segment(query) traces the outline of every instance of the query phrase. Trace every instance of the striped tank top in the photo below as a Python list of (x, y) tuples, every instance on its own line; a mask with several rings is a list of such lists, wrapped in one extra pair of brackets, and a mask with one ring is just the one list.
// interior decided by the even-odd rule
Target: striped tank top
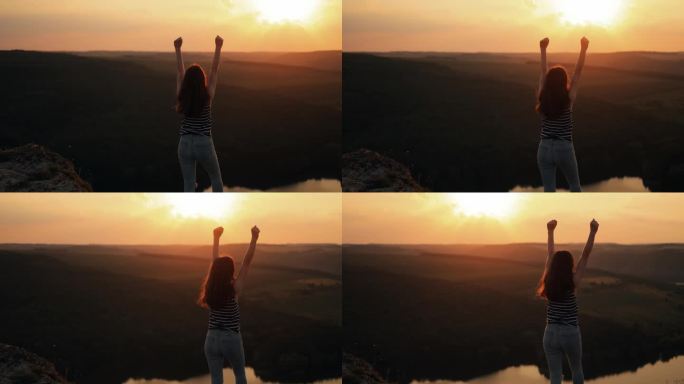
[(563, 299), (559, 301), (547, 300), (547, 324), (555, 324), (577, 326), (578, 324), (578, 310), (575, 293), (574, 292), (568, 292)]
[(179, 134), (182, 135), (192, 134), (196, 135), (211, 136), (211, 131), (213, 123), (211, 113), (211, 108), (208, 103), (202, 110), (199, 116), (195, 117), (185, 116), (184, 117), (181, 123), (181, 126)]
[(211, 308), (209, 316), (209, 324), (208, 328), (210, 329), (231, 330), (238, 333), (240, 332), (240, 314), (239, 305), (235, 296), (234, 298), (229, 299), (224, 306), (215, 309)]
[(557, 118), (549, 119), (542, 115), (541, 120), (541, 139), (553, 139), (569, 141), (573, 140), (572, 134), (574, 125), (572, 108), (569, 107), (561, 113)]

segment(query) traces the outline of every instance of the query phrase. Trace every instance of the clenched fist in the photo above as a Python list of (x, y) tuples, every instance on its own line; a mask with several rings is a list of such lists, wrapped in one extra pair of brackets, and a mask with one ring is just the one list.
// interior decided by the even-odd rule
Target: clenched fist
[(252, 239), (258, 239), (260, 232), (259, 228), (256, 225), (251, 228)]
[(550, 41), (548, 37), (543, 39), (540, 42), (540, 48), (545, 49), (548, 47)]
[(587, 50), (589, 45), (589, 41), (586, 37), (582, 37), (581, 42), (581, 49), (586, 51)]
[(590, 223), (590, 229), (592, 233), (596, 233), (597, 232), (599, 227), (599, 223), (594, 219), (592, 219), (592, 220)]
[(547, 229), (550, 231), (556, 230), (555, 229), (557, 225), (557, 220), (553, 219), (554, 220), (550, 220), (547, 224)]

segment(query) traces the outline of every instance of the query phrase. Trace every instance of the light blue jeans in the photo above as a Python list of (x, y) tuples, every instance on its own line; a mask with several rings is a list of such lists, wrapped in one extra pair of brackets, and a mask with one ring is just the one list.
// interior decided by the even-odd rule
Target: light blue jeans
[(184, 192), (195, 192), (196, 188), (196, 165), (198, 161), (208, 174), (211, 180), (212, 188), (213, 192), (223, 192), (223, 185), (220, 168), (212, 138), (209, 136), (189, 134), (180, 135), (178, 150), (178, 157), (184, 182)]
[(230, 330), (209, 329), (207, 333), (205, 341), (204, 350), (210, 372), (211, 380), (211, 384), (223, 384), (223, 375), (224, 361), (227, 359), (234, 373), (236, 384), (246, 384), (245, 359), (241, 334)]
[(566, 179), (571, 192), (581, 192), (581, 188), (577, 163), (573, 143), (565, 140), (551, 139), (542, 139), (538, 147), (537, 160), (545, 192), (556, 192), (556, 169), (560, 168)]
[(562, 360), (565, 355), (568, 360), (572, 374), (573, 384), (583, 384), (584, 380), (582, 364), (582, 348), (581, 333), (578, 326), (574, 326), (555, 324), (547, 324), (543, 339), (543, 346), (549, 368), (550, 384), (561, 384), (562, 380)]

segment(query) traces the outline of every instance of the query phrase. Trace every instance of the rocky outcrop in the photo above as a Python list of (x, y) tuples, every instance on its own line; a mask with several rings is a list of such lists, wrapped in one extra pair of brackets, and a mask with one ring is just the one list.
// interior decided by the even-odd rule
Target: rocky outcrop
[(348, 353), (344, 353), (343, 360), (343, 384), (382, 384), (387, 383), (375, 369), (367, 362)]
[(92, 191), (92, 187), (78, 175), (72, 163), (58, 154), (36, 144), (29, 144), (9, 149), (0, 150), (0, 191), (17, 192), (87, 192)]
[(25, 383), (38, 384), (66, 384), (68, 383), (55, 369), (54, 365), (42, 358), (19, 347), (4, 344), (0, 344), (0, 384), (21, 384)]
[(427, 190), (416, 182), (408, 168), (402, 164), (394, 160), (381, 155), (373, 151), (365, 149), (360, 149), (353, 152), (342, 155), (342, 187), (344, 192), (424, 192)]

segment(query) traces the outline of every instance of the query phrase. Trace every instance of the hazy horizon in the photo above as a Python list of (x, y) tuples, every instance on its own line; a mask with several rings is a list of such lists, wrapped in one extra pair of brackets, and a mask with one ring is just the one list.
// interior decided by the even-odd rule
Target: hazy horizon
[[(95, 53), (99, 52), (112, 53), (163, 53), (174, 54), (174, 50), (95, 50), (62, 50), (58, 49), (52, 50), (23, 49), (19, 48), (14, 48), (12, 49), (0, 49), (0, 51), (18, 51), (37, 52), (60, 53), (69, 53), (73, 52), (80, 53)], [(221, 54), (253, 54), (276, 53), (313, 53), (336, 52), (343, 52), (339, 49), (322, 49), (320, 50), (303, 50), (299, 51), (293, 50), (266, 50), (244, 51), (229, 51), (223, 50)], [(202, 51), (184, 50), (184, 53), (194, 54), (192, 53), (213, 54), (213, 51)]]
[(542, 243), (546, 241), (546, 221), (553, 219), (559, 220), (555, 238), (557, 243), (581, 243), (586, 241), (589, 229), (589, 222), (594, 218), (601, 223), (596, 243), (647, 244), (684, 242), (684, 233), (680, 229), (684, 219), (684, 197), (677, 194), (597, 193), (575, 194), (493, 193), (459, 193), (421, 194), (403, 193), (399, 194), (347, 194), (343, 200), (344, 212), (342, 243), (347, 244), (362, 243), (411, 244), (481, 244)]
[(194, 2), (153, 0), (144, 2), (125, 0), (114, 2), (94, 2), (86, 0), (74, 0), (67, 2), (57, 2), (42, 0), (5, 0), (0, 5), (0, 32), (3, 36), (0, 49), (63, 50), (71, 51), (108, 50), (173, 50), (173, 40), (180, 35), (184, 38), (183, 50), (213, 50), (215, 34), (219, 34), (225, 39), (224, 50), (296, 50), (300, 51), (342, 49), (342, 0), (298, 0), (287, 3), (262, 0), (213, 0), (202, 2)]
[[(197, 246), (205, 246), (210, 247), (213, 245), (205, 242), (203, 243), (168, 243), (164, 244), (158, 243), (74, 243), (70, 242), (60, 243), (56, 242), (52, 243), (30, 242), (6, 242), (0, 243), (0, 247), (5, 246), (80, 246), (123, 247), (174, 247)], [(319, 246), (324, 245), (339, 246), (343, 244), (339, 243), (319, 242), (276, 243), (265, 243), (260, 241), (258, 246), (299, 246), (314, 245)], [(237, 245), (244, 245), (249, 244), (249, 240), (242, 242), (221, 242), (220, 246)]]
[(538, 41), (545, 37), (550, 37), (549, 52), (578, 52), (580, 38), (585, 34), (591, 41), (589, 52), (639, 51), (676, 51), (682, 49), (681, 37), (684, 33), (684, 26), (681, 22), (682, 3), (676, 0), (617, 0), (596, 2), (589, 0), (488, 0), (476, 2), (461, 0), (435, 0), (431, 2), (422, 2), (415, 0), (394, 0), (390, 3), (386, 0), (346, 0), (343, 5), (344, 31), (343, 51), (397, 51), (520, 52), (533, 52), (538, 49)]
[[(395, 243), (343, 243), (340, 245), (345, 246), (349, 245), (378, 246), (497, 246), (520, 245), (533, 245), (546, 246), (546, 242), (539, 241), (535, 242), (522, 241), (520, 242), (496, 243), (470, 243), (466, 242), (460, 243), (403, 243), (399, 242)], [(628, 246), (643, 246), (674, 245), (684, 245), (684, 241), (680, 242), (657, 242), (653, 243), (649, 242), (637, 243), (619, 242), (601, 242), (600, 244), (605, 245)], [(576, 242), (556, 242), (555, 245), (583, 245), (586, 243), (578, 241)]]
[[(468, 51), (446, 50), (343, 50), (344, 53), (381, 53), (385, 54), (390, 53), (442, 53), (465, 54), (499, 54), (522, 55), (538, 55), (539, 51)], [(684, 49), (680, 50), (666, 51), (632, 50), (606, 51), (596, 51), (588, 52), (588, 55), (595, 54), (609, 54), (632, 53), (669, 54), (679, 54), (684, 53)], [(578, 54), (576, 51), (556, 51), (547, 53), (550, 57), (556, 55)]]
[(0, 243), (35, 243), (102, 244), (114, 245), (129, 244), (153, 244), (158, 245), (183, 243), (196, 245), (211, 244), (213, 227), (221, 226), (225, 228), (221, 244), (249, 242), (250, 238), (250, 229), (254, 224), (261, 228), (260, 243), (341, 243), (341, 196), (336, 194), (299, 193), (242, 194), (186, 194), (176, 193), (160, 194), (128, 193), (124, 194), (108, 193), (86, 194), (54, 193), (44, 194), (19, 193), (0, 195), (0, 210), (4, 213), (0, 219)]
[[(546, 242), (532, 242), (522, 241), (520, 242), (498, 243), (470, 243), (466, 242), (460, 243), (377, 243), (373, 242), (365, 243), (342, 243), (322, 242), (268, 243), (259, 242), (259, 246), (303, 246), (310, 245), (321, 246), (325, 245), (336, 246), (437, 246), (497, 246), (520, 245), (534, 245), (545, 246)], [(64, 243), (18, 242), (1, 242), (0, 247), (5, 246), (67, 246), (122, 247), (170, 247), (203, 246), (209, 247), (212, 245), (207, 243), (167, 243), (163, 244), (159, 243), (74, 243), (68, 242)], [(684, 241), (680, 242), (641, 242), (637, 243), (619, 242), (601, 242), (600, 245), (631, 246), (647, 246), (680, 245), (684, 246)], [(250, 244), (247, 240), (243, 242), (231, 242), (221, 243), (221, 246)], [(557, 242), (556, 245), (583, 245), (584, 242)]]

